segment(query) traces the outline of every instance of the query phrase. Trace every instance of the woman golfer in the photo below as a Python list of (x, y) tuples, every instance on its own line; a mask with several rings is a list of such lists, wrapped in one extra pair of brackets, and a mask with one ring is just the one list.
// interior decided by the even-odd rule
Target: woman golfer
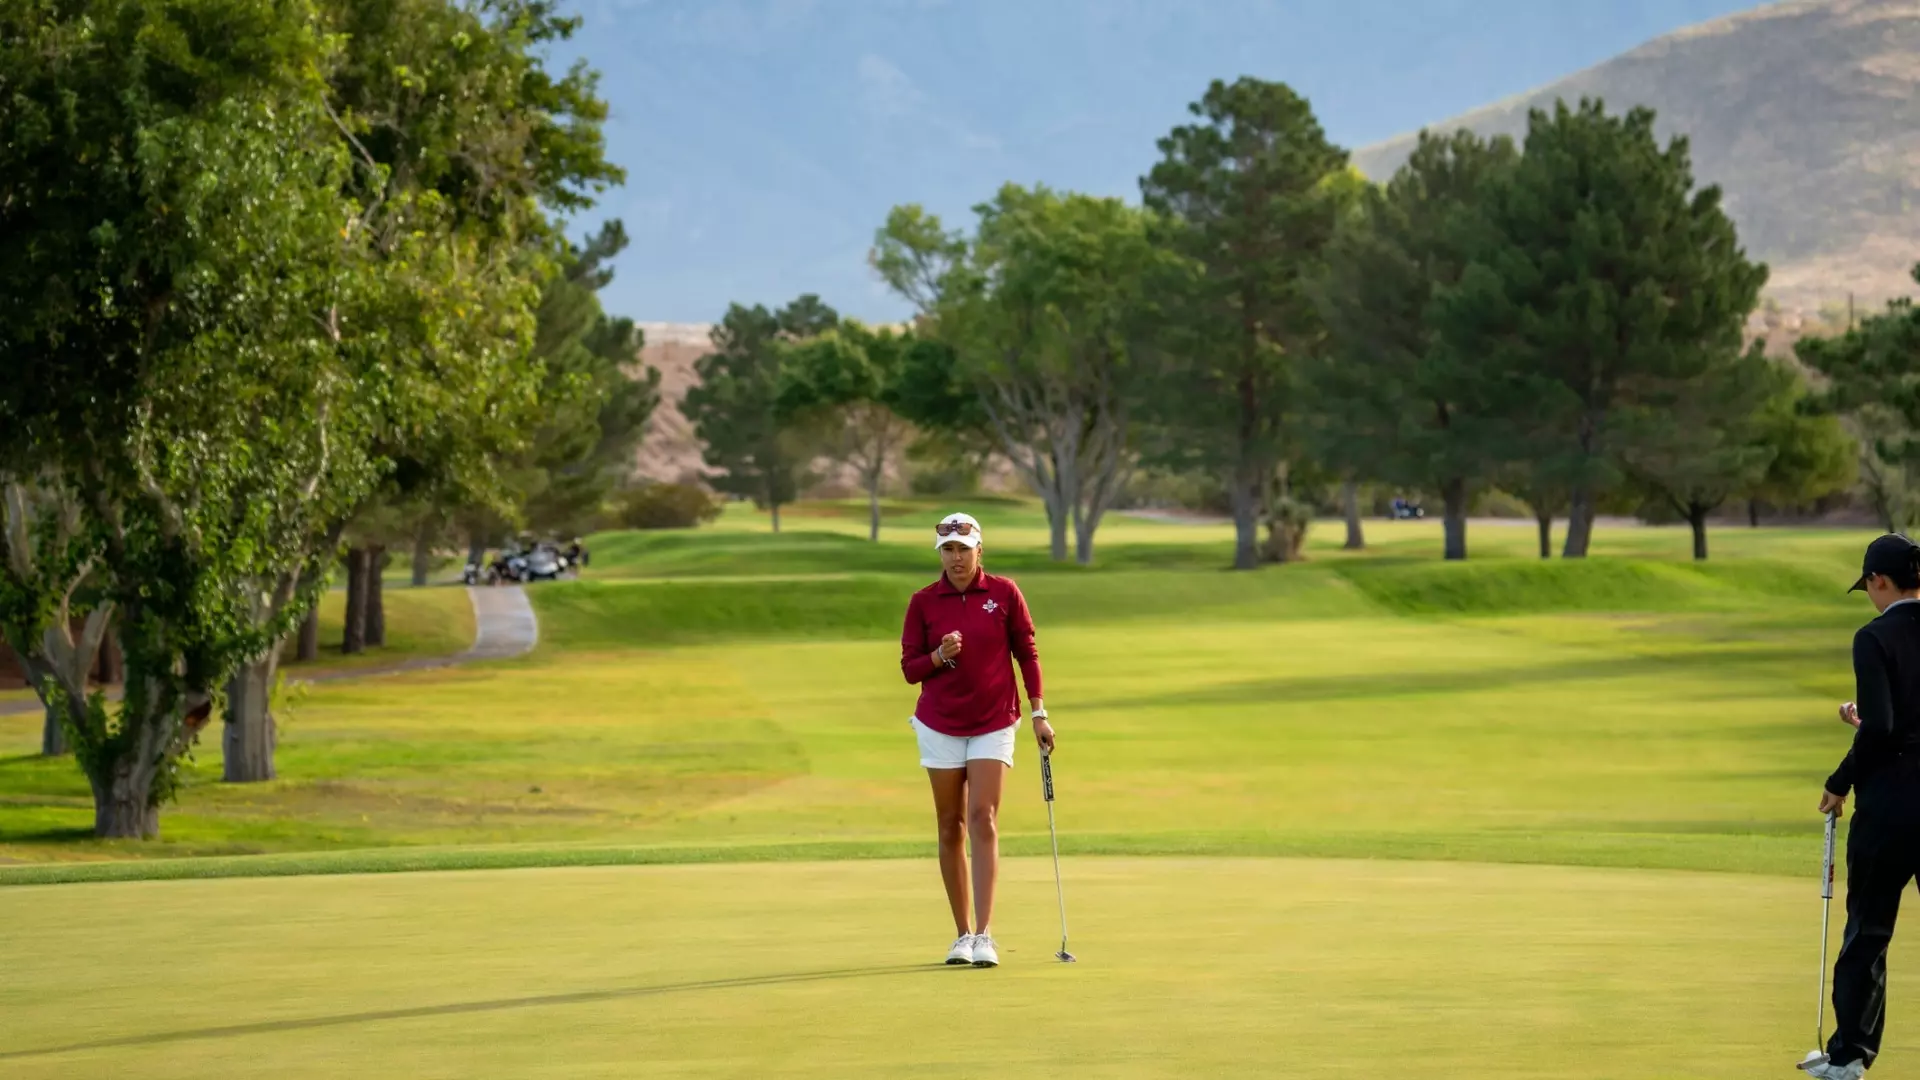
[[(944, 573), (939, 580), (911, 596), (903, 626), (901, 667), (907, 681), (922, 686), (912, 723), (918, 739), (921, 762), (930, 777), (937, 820), (940, 869), (958, 934), (945, 962), (991, 968), (999, 963), (990, 924), (998, 866), (997, 819), (1005, 771), (1012, 766), (1020, 710), (1012, 670), (1017, 662), (1029, 698), (1035, 736), (1043, 753), (1052, 753), (1055, 734), (1047, 720), (1032, 621), (1023, 596), (1012, 580), (987, 574), (982, 567), (981, 525), (968, 514), (951, 514), (934, 527)], [(971, 837), (973, 922), (968, 922), (968, 867), (965, 840)]]

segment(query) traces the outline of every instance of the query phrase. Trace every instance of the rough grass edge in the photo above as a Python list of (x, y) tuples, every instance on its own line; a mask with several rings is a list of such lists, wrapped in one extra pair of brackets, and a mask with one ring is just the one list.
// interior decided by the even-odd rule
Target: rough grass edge
[[(1158, 856), (1283, 857), (1549, 865), (1811, 877), (1808, 866), (1818, 869), (1818, 825), (1806, 839), (1759, 835), (1622, 833), (1329, 834), (1309, 837), (1260, 834), (1086, 834), (1062, 838), (1061, 854), (1075, 856)], [(34, 864), (0, 867), (0, 887), (121, 882), (581, 867), (933, 858), (934, 844), (916, 840), (867, 840), (712, 846), (590, 846), (522, 845), (480, 848), (385, 848), (290, 854), (186, 857), (170, 859)], [(1003, 836), (1002, 854), (1011, 857), (1038, 857), (1049, 853), (1045, 835)]]

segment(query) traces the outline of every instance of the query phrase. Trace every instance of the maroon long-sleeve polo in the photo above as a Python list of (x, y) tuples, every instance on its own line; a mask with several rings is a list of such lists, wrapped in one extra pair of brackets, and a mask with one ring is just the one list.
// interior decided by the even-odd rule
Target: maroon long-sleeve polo
[[(964, 592), (955, 589), (945, 576), (911, 596), (903, 626), (901, 667), (907, 682), (922, 685), (915, 716), (932, 730), (956, 737), (974, 737), (1010, 726), (1019, 721), (1019, 703), (1012, 670), (1016, 661), (1030, 701), (1043, 696), (1033, 622), (1023, 596), (1013, 581), (980, 571)], [(958, 630), (962, 636), (962, 653), (949, 667), (937, 666), (931, 655), (947, 633)]]

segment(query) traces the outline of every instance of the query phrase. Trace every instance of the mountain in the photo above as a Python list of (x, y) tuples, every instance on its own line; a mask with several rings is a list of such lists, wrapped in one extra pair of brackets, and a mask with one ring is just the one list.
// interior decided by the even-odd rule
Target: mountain
[(711, 324), (643, 322), (638, 325), (644, 336), (637, 366), (657, 368), (661, 373), (660, 402), (649, 421), (642, 444), (636, 451), (635, 474), (651, 480), (666, 482), (697, 482), (705, 476), (701, 443), (681, 408), (687, 391), (699, 382), (694, 363), (711, 352)]
[[(1437, 133), (1459, 129), (1524, 137), (1529, 109), (1598, 96), (1616, 113), (1640, 104), (1656, 109), (1662, 138), (1683, 133), (1690, 140), (1697, 183), (1719, 183), (1749, 253), (1771, 265), (1768, 296), (1787, 310), (1810, 311), (1854, 297), (1866, 305), (1917, 291), (1909, 271), (1920, 258), (1920, 0), (1793, 0), (1689, 27), (1528, 93), (1428, 126)], [(1385, 179), (1405, 161), (1417, 137), (1411, 133), (1355, 152), (1354, 164), (1375, 180)]]

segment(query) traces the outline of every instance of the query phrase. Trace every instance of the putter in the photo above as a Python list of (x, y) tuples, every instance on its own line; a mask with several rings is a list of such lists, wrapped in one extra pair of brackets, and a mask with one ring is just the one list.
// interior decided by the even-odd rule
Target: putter
[(1825, 981), (1827, 972), (1830, 908), (1834, 885), (1837, 813), (1831, 811), (1826, 815), (1825, 826), (1822, 883), (1823, 909), (1821, 955), (1816, 1017), (1816, 1047), (1796, 1066), (1803, 1071), (1827, 1063), (1830, 1059), (1824, 1048), (1824, 1031)]
[(1056, 958), (1065, 963), (1076, 962), (1076, 957), (1067, 950), (1068, 936), (1064, 896), (1060, 867), (1054, 809), (1054, 791), (1050, 763), (1050, 754), (1043, 753), (1041, 757), (1044, 796), (1047, 807), (1050, 834), (1062, 933), (1060, 950), (1056, 953)]

